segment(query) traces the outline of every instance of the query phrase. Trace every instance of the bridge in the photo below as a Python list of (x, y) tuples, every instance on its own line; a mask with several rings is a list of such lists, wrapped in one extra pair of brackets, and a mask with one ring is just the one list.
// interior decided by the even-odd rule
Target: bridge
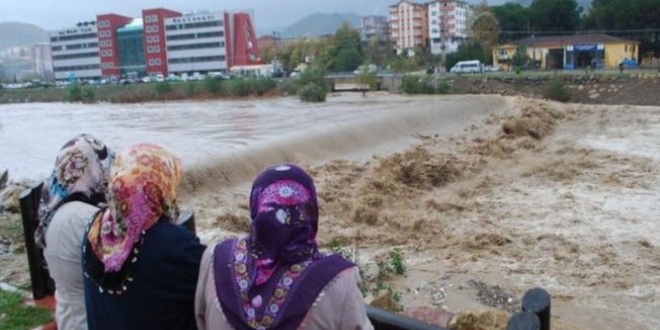
[[(332, 91), (363, 91), (368, 90), (368, 85), (359, 82), (358, 75), (352, 72), (334, 72), (327, 75), (326, 78), (330, 86)], [(402, 83), (403, 74), (392, 73), (390, 72), (380, 71), (376, 73), (377, 81), (377, 86), (376, 90), (384, 90), (392, 92), (399, 91)]]

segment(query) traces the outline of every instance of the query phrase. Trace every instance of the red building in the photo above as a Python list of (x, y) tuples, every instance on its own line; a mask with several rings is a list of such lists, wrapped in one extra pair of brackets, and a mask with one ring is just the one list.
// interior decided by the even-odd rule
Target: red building
[[(143, 76), (177, 74), (189, 73), (228, 72), (232, 66), (261, 64), (261, 56), (251, 15), (245, 12), (216, 12), (202, 11), (186, 14), (163, 8), (143, 9), (141, 20), (115, 14), (98, 15), (96, 24), (80, 24), (78, 28), (52, 32), (50, 46), (57, 60), (53, 64), (57, 79), (74, 76), (86, 79), (119, 79), (125, 76)], [(70, 54), (72, 49), (80, 50), (78, 54)], [(77, 44), (72, 44), (71, 40), (76, 40)]]
[(261, 54), (258, 45), (254, 28), (251, 21), (249, 13), (235, 13), (233, 14), (225, 13), (225, 23), (230, 25), (225, 27), (226, 32), (232, 32), (227, 34), (227, 58), (229, 67), (240, 65), (240, 66), (261, 64)]
[(117, 42), (117, 29), (133, 21), (132, 18), (115, 14), (97, 15), (97, 24), (99, 44), (99, 54), (101, 61), (101, 75), (107, 77), (119, 77), (120, 75), (119, 50)]

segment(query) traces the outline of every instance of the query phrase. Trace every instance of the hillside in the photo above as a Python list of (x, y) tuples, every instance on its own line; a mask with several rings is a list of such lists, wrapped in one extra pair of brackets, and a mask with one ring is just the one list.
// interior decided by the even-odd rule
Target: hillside
[(0, 25), (0, 50), (10, 47), (17, 46), (27, 46), (42, 42), (48, 42), (48, 33), (44, 30), (32, 24), (13, 22), (2, 22)]
[(315, 13), (300, 20), (288, 27), (282, 32), (282, 36), (286, 38), (295, 37), (316, 37), (334, 33), (341, 25), (345, 21), (354, 27), (358, 27), (360, 23), (360, 16), (352, 13)]

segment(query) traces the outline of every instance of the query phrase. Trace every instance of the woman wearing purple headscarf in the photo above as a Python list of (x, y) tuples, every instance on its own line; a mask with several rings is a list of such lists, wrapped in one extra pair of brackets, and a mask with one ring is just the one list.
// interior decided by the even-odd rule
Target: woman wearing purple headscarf
[(355, 265), (337, 255), (325, 255), (319, 252), (316, 241), (318, 225), (318, 205), (316, 192), (312, 178), (303, 170), (295, 165), (286, 164), (268, 168), (259, 175), (253, 183), (250, 199), (251, 227), (249, 236), (239, 239), (230, 239), (207, 249), (202, 259), (195, 301), (195, 311), (198, 329), (374, 329), (367, 316), (359, 286), (360, 277)]

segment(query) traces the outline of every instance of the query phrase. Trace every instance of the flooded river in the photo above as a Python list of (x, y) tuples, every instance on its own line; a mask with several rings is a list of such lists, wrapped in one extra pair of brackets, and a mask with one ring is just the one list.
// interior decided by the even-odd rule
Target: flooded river
[(483, 116), (491, 111), (499, 111), (504, 104), (485, 97), (471, 100), (453, 98), (441, 99), (415, 99), (413, 107), (410, 98), (382, 94), (365, 97), (351, 94), (332, 98), (325, 104), (305, 104), (294, 98), (285, 98), (239, 101), (179, 102), (118, 105), (112, 104), (96, 104), (92, 105), (51, 103), (39, 104), (0, 105), (0, 169), (8, 168), (13, 179), (46, 177), (60, 146), (76, 134), (89, 133), (95, 135), (117, 150), (139, 142), (159, 143), (181, 157), (187, 168), (216, 159), (227, 159), (236, 154), (249, 155), (260, 150), (278, 148), (280, 155), (250, 160), (260, 164), (279, 160), (284, 153), (291, 161), (291, 153), (300, 158), (327, 159), (331, 155), (339, 156), (366, 151), (370, 153), (394, 149), (400, 140), (413, 137), (417, 133), (443, 126), (442, 116), (456, 117), (467, 108), (477, 108), (481, 111), (470, 111), (466, 123), (472, 120), (472, 115)]

